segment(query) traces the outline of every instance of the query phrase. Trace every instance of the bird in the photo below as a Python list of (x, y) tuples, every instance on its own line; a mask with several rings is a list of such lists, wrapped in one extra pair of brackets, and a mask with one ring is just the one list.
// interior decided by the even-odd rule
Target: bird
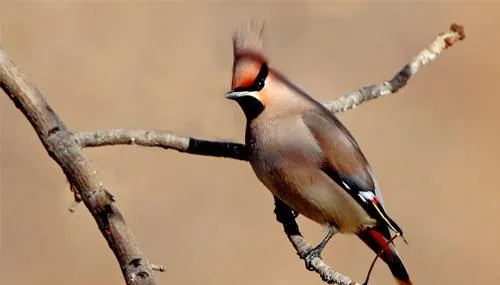
[(327, 231), (321, 242), (306, 254), (306, 258), (318, 257), (332, 236), (337, 233), (356, 235), (387, 264), (397, 284), (404, 285), (412, 285), (409, 275), (392, 241), (391, 231), (403, 238), (403, 231), (386, 212), (380, 188), (368, 161), (354, 137), (332, 112), (296, 85), (279, 71), (269, 65), (269, 61), (265, 46), (265, 23), (250, 21), (235, 30), (233, 34), (233, 59), (231, 88), (224, 97), (238, 103), (246, 118), (245, 139), (249, 162), (258, 180), (278, 199), (295, 212), (325, 227)]

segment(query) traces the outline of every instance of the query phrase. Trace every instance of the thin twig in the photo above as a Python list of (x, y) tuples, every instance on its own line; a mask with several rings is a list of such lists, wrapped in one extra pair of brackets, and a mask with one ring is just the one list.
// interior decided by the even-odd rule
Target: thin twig
[(353, 109), (362, 103), (384, 96), (390, 95), (395, 93), (406, 85), (411, 77), (419, 71), (425, 66), (435, 61), (442, 52), (447, 48), (452, 46), (457, 42), (465, 39), (465, 36), (463, 27), (454, 23), (451, 26), (449, 32), (439, 35), (429, 46), (421, 51), (390, 80), (374, 85), (367, 86), (351, 92), (331, 102), (326, 103), (325, 106), (334, 113)]
[(160, 272), (165, 272), (167, 269), (165, 265), (163, 265), (151, 264), (151, 266), (152, 270)]

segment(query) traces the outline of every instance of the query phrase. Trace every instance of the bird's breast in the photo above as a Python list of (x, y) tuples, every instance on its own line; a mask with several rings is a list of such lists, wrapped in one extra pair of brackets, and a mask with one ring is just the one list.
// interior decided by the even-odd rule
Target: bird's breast
[(247, 128), (246, 139), (246, 144), (249, 148), (250, 162), (253, 164), (262, 164), (266, 168), (279, 168), (285, 165), (291, 164), (306, 165), (317, 165), (321, 163), (322, 159), (322, 151), (318, 143), (308, 128), (300, 118), (289, 117), (281, 119), (271, 120), (257, 124), (251, 125)]

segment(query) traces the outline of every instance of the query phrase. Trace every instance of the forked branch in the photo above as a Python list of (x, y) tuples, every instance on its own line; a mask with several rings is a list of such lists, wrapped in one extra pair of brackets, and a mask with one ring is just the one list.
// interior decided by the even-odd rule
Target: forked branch
[[(0, 86), (31, 123), (49, 154), (61, 167), (71, 185), (77, 192), (74, 196), (82, 200), (94, 217), (102, 233), (118, 260), (127, 284), (156, 284), (151, 270), (163, 271), (164, 267), (151, 265), (141, 254), (129, 230), (112, 197), (99, 180), (96, 173), (80, 151), (80, 147), (93, 147), (111, 145), (137, 145), (170, 149), (192, 154), (247, 160), (245, 146), (239, 143), (212, 141), (180, 136), (165, 131), (116, 129), (72, 134), (49, 106), (40, 93), (8, 58), (4, 51), (0, 49)], [(422, 68), (432, 62), (447, 48), (465, 38), (463, 27), (453, 23), (448, 32), (438, 36), (430, 46), (420, 52), (391, 79), (376, 85), (367, 86), (349, 93), (333, 101), (325, 103), (326, 107), (334, 113), (352, 109), (364, 102), (394, 93), (405, 86), (410, 78)], [(295, 214), (285, 205), (276, 199), (275, 210), (277, 219), (283, 226), (287, 236), (301, 258), (311, 247), (304, 239), (295, 220)], [(319, 258), (314, 258), (305, 265), (317, 272), (325, 282), (330, 284), (349, 285), (360, 285), (347, 277), (333, 270)]]

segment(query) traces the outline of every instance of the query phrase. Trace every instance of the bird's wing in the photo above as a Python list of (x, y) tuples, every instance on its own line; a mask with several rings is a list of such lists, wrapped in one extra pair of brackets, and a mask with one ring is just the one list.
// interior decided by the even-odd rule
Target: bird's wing
[[(371, 168), (366, 158), (351, 134), (337, 118), (326, 110), (319, 108), (304, 112), (302, 115), (302, 120), (309, 129), (321, 148), (323, 153), (322, 170), (326, 174), (346, 191), (364, 208), (370, 216), (378, 221), (378, 226), (384, 225), (390, 228), (394, 231), (402, 235), (402, 232), (398, 225), (386, 214), (381, 201), (382, 198), (376, 182), (373, 177)], [(390, 234), (387, 228), (383, 233), (389, 240)]]

